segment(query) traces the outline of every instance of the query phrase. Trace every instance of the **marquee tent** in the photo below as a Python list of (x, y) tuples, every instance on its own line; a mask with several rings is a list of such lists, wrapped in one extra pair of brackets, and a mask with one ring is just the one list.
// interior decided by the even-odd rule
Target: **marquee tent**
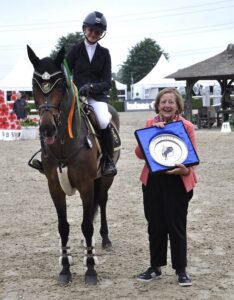
[(27, 54), (24, 55), (26, 56), (22, 56), (18, 61), (15, 66), (7, 76), (1, 81), (0, 82), (0, 89), (5, 91), (5, 96), (7, 91), (32, 91), (32, 81), (33, 67), (29, 60), (27, 56)]
[[(1, 82), (0, 80), (0, 89), (4, 91), (5, 91), (5, 96), (7, 91), (32, 91), (32, 81), (33, 67), (29, 60), (27, 56), (27, 54), (26, 54), (20, 58), (13, 69), (11, 71)], [(127, 86), (117, 81), (115, 81), (117, 90), (121, 93), (120, 94), (121, 98), (126, 99), (127, 91)]]
[(157, 63), (151, 71), (142, 79), (138, 82), (133, 85), (132, 90), (132, 98), (149, 99), (154, 99), (157, 94), (159, 90), (159, 89), (167, 87), (183, 87), (186, 85), (185, 81), (183, 82), (179, 82), (175, 80), (172, 77), (171, 79), (165, 78), (168, 75), (174, 72), (175, 72), (175, 68), (168, 62), (163, 54), (162, 54)]
[(121, 99), (126, 100), (127, 98), (127, 85), (123, 84), (116, 80), (115, 79), (116, 88), (118, 91), (118, 97)]

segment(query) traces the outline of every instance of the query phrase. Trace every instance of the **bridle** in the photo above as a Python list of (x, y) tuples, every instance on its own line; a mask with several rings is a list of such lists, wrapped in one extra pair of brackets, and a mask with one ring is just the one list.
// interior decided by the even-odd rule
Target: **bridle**
[[(51, 109), (54, 109), (58, 111), (58, 115), (60, 115), (60, 104), (58, 105), (51, 104), (50, 101), (51, 93), (55, 86), (61, 81), (63, 82), (64, 86), (65, 87), (66, 87), (64, 75), (62, 71), (58, 71), (51, 74), (50, 75), (47, 71), (42, 74), (35, 71), (34, 70), (32, 82), (33, 80), (33, 87), (35, 82), (37, 86), (38, 86), (43, 94), (45, 101), (44, 103), (38, 106), (39, 116), (41, 117), (45, 112), (49, 112), (55, 117)], [(37, 77), (39, 78), (37, 80), (36, 76)], [(64, 88), (64, 92), (65, 94), (65, 90)]]

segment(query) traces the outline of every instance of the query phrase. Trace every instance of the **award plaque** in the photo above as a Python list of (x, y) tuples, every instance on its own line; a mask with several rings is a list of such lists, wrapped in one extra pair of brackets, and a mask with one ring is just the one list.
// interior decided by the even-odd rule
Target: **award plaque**
[(199, 159), (186, 130), (182, 121), (179, 121), (166, 124), (164, 128), (159, 128), (155, 126), (136, 130), (134, 134), (143, 153), (147, 164), (149, 168), (151, 173), (155, 173), (164, 172), (171, 169), (176, 168), (175, 164), (182, 164), (188, 167), (190, 166), (199, 164)]

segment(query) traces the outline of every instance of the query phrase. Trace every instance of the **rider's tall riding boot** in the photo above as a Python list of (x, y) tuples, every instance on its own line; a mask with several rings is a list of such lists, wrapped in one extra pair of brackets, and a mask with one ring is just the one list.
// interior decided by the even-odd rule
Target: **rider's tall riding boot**
[(113, 154), (114, 151), (113, 146), (113, 137), (111, 131), (111, 125), (109, 124), (106, 129), (102, 129), (101, 131), (101, 135), (102, 149), (103, 154), (102, 171), (102, 175), (105, 176), (114, 176), (117, 174), (117, 170), (115, 164), (114, 165)]

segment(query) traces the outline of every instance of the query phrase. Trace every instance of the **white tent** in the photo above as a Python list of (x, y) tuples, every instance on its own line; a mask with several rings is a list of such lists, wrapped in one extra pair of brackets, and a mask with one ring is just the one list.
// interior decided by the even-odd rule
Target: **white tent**
[(185, 81), (177, 81), (173, 79), (169, 79), (165, 78), (166, 76), (171, 74), (175, 72), (176, 71), (174, 67), (168, 62), (163, 54), (162, 54), (160, 58), (154, 68), (142, 79), (138, 82), (133, 85), (132, 92), (133, 98), (150, 99), (154, 99), (156, 96), (160, 88), (171, 87), (179, 87), (183, 86), (183, 88), (186, 84)]
[(117, 91), (118, 89), (118, 94), (119, 98), (123, 98), (121, 99), (125, 100), (127, 99), (127, 85), (123, 84), (116, 80), (115, 81)]
[(5, 78), (1, 81), (0, 82), (0, 89), (5, 91), (5, 95), (7, 91), (32, 91), (32, 83), (33, 67), (29, 60), (27, 56), (27, 54), (24, 55), (26, 56), (22, 56), (18, 61), (15, 66)]
[(115, 82), (117, 90), (125, 90), (127, 87), (127, 85), (123, 84), (116, 80), (115, 81)]

